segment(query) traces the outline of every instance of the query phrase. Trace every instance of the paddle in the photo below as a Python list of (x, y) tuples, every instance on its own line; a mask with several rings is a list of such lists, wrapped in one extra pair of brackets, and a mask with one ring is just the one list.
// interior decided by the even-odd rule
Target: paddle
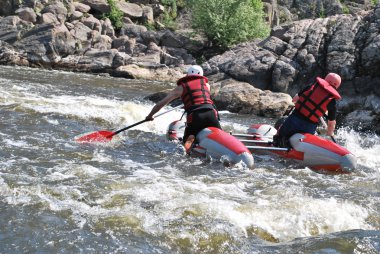
[[(327, 130), (328, 126), (326, 122), (325, 121), (321, 115), (320, 120), (324, 128)], [(329, 136), (334, 143), (337, 143), (334, 137), (333, 136)]]
[[(108, 142), (112, 140), (113, 136), (117, 135), (119, 133), (136, 126), (151, 120), (147, 120), (145, 119), (143, 120), (123, 128), (114, 132), (106, 130), (97, 131), (85, 134), (79, 137), (75, 138), (75, 141), (78, 142), (84, 143), (89, 142)], [(171, 109), (154, 116), (155, 118), (165, 114), (181, 107), (183, 106), (181, 105)]]

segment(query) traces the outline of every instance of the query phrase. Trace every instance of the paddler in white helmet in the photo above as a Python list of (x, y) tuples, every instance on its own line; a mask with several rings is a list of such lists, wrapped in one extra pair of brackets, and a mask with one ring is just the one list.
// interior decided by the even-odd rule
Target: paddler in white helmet
[(145, 120), (153, 120), (153, 115), (159, 111), (163, 107), (175, 99), (180, 98), (184, 104), (184, 108), (187, 114), (186, 122), (186, 126), (183, 139), (184, 146), (187, 153), (189, 153), (194, 142), (197, 134), (199, 132), (203, 129), (209, 127), (215, 127), (221, 129), (219, 121), (219, 116), (213, 101), (211, 100), (210, 89), (210, 85), (208, 84), (208, 80), (203, 74), (203, 69), (197, 65), (190, 66), (187, 71), (187, 75), (177, 81), (177, 87), (170, 91), (169, 94), (155, 105), (147, 116)]
[(327, 128), (327, 135), (333, 137), (336, 124), (336, 101), (341, 99), (341, 97), (337, 90), (341, 84), (341, 77), (335, 73), (328, 73), (324, 79), (317, 77), (315, 83), (302, 89), (298, 94), (294, 96), (293, 101), (295, 104), (295, 108), (293, 111), (280, 127), (274, 138), (275, 144), (282, 146), (287, 146), (286, 141), (291, 136), (296, 133), (308, 133), (315, 134), (317, 126), (321, 117), (325, 116), (326, 112), (328, 121)]

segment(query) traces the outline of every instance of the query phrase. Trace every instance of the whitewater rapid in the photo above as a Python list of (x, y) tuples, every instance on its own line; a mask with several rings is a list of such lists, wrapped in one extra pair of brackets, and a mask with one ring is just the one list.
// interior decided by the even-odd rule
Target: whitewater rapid
[[(302, 245), (304, 253), (359, 253), (375, 253), (379, 250), (380, 220), (379, 213), (380, 139), (376, 134), (356, 132), (347, 128), (338, 128), (336, 137), (338, 142), (352, 152), (358, 159), (358, 167), (355, 173), (344, 175), (330, 175), (318, 174), (307, 168), (265, 155), (255, 155), (256, 168), (252, 171), (241, 165), (226, 167), (220, 162), (186, 157), (180, 145), (167, 141), (165, 135), (168, 124), (182, 116), (183, 111), (178, 109), (120, 134), (110, 144), (102, 145), (77, 144), (73, 138), (84, 133), (105, 129), (113, 131), (143, 120), (155, 104), (143, 98), (149, 94), (172, 87), (172, 84), (129, 80), (83, 74), (1, 66), (0, 75), (0, 97), (1, 117), (0, 140), (2, 147), (0, 154), (0, 229), (0, 252), (46, 252), (185, 253), (297, 253)], [(221, 112), (222, 128), (242, 134), (250, 125), (258, 121), (273, 124), (274, 119)]]

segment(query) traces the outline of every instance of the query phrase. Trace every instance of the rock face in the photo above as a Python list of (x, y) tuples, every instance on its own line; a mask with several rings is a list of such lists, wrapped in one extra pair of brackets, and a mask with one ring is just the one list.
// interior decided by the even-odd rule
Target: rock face
[[(339, 120), (341, 124), (362, 123), (361, 130), (374, 130), (380, 134), (380, 70), (380, 39), (379, 34), (380, 6), (371, 9), (372, 1), (305, 0), (281, 1), (271, 0), (264, 3), (272, 27), (271, 36), (262, 41), (252, 41), (240, 44), (222, 54), (213, 57), (202, 65), (214, 88), (214, 98), (219, 108), (241, 113), (278, 117), (292, 105), (290, 98), (302, 87), (312, 83), (318, 75), (322, 77), (329, 72), (336, 72), (342, 76), (343, 82), (340, 91), (344, 98), (338, 105), (341, 115), (348, 115)], [(165, 12), (165, 8), (157, 1), (138, 0), (117, 2), (123, 16), (123, 26), (119, 29), (115, 29), (108, 18), (102, 18), (111, 8), (106, 0), (86, 0), (79, 3), (72, 0), (54, 1), (20, 1), (0, 0), (1, 11), (4, 17), (0, 17), (0, 63), (55, 68), (75, 71), (98, 72), (107, 72), (114, 76), (174, 82), (183, 75), (188, 66), (196, 63), (195, 56), (201, 56), (208, 45), (204, 40), (176, 33), (168, 29), (150, 30), (141, 23), (162, 26), (154, 20)], [(311, 19), (295, 20), (306, 17)]]
[[(323, 77), (329, 72), (335, 72), (341, 75), (343, 80), (340, 90), (344, 98), (338, 105), (341, 114), (348, 114), (355, 115), (356, 122), (366, 122), (368, 126), (361, 124), (361, 130), (375, 130), (371, 126), (379, 126), (379, 99), (380, 95), (379, 90), (380, 43), (379, 34), (380, 8), (360, 15), (337, 15), (326, 18), (313, 20), (309, 19), (290, 23), (280, 27), (273, 28), (270, 37), (257, 44), (253, 42), (244, 43), (223, 54), (210, 59), (207, 63), (206, 74), (210, 75), (222, 72), (226, 75), (240, 81), (248, 82), (253, 86), (258, 88), (295, 95), (301, 87), (313, 83), (317, 76)], [(341, 123), (351, 125), (352, 118), (348, 118)], [(365, 110), (366, 114), (360, 113), (355, 113), (356, 110)], [(380, 127), (375, 127), (376, 132), (380, 132)], [(358, 120), (363, 116), (362, 121)]]
[(340, 0), (268, 0), (263, 0), (268, 18), (268, 22), (273, 26), (277, 26), (284, 23), (304, 19), (311, 19), (322, 18), (339, 14), (353, 14), (365, 10), (370, 10), (373, 6), (373, 1), (369, 0), (344, 1)]
[[(169, 80), (174, 82), (188, 65), (195, 64), (195, 59), (190, 52), (198, 51), (203, 47), (201, 41), (199, 46), (187, 37), (172, 33), (170, 30), (150, 31), (144, 26), (137, 24), (143, 22), (151, 25), (154, 21), (154, 10), (159, 2), (155, 1), (143, 1), (125, 2), (124, 0), (115, 2), (125, 18), (121, 30), (116, 31), (108, 18), (103, 18), (103, 14), (110, 12), (110, 6), (106, 0), (86, 0), (79, 3), (72, 0), (56, 1), (41, 1), (37, 0), (20, 2), (5, 1), (3, 6), (10, 6), (4, 11), (5, 18), (0, 17), (0, 41), (7, 43), (6, 51), (8, 56), (0, 61), (5, 64), (8, 58), (9, 63), (15, 64), (22, 58), (21, 64), (77, 71), (106, 72), (120, 76), (153, 79), (157, 77), (157, 69), (162, 67), (171, 68), (175, 71), (164, 71), (168, 76), (162, 75), (158, 76), (161, 80)], [(10, 50), (14, 50), (15, 59), (9, 60)], [(142, 69), (127, 68), (134, 64)], [(118, 68), (125, 64), (126, 68)]]

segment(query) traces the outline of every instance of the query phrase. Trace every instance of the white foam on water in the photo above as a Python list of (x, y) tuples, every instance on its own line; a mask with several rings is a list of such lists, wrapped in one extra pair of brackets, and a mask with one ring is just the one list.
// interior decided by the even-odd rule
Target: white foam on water
[(27, 142), (23, 140), (15, 140), (6, 138), (6, 139), (3, 140), (3, 145), (6, 145), (8, 147), (17, 147), (26, 148), (30, 148), (33, 147), (29, 145), (28, 142)]
[(223, 121), (222, 119), (221, 123), (222, 129), (229, 132), (230, 131), (232, 131), (234, 134), (239, 133), (246, 133), (248, 128), (246, 125), (241, 124), (233, 122), (227, 121)]
[(251, 226), (259, 227), (272, 235), (281, 241), (289, 241), (299, 237), (305, 237), (355, 229), (372, 229), (366, 222), (368, 213), (366, 209), (348, 201), (339, 201), (333, 198), (323, 199), (317, 199), (299, 195), (294, 197), (289, 197), (283, 200), (278, 200), (258, 199), (251, 203), (244, 204), (233, 207), (224, 207), (225, 215), (235, 224), (243, 228)]
[(111, 155), (106, 155), (103, 151), (99, 150), (96, 150), (94, 153), (92, 160), (92, 161), (105, 162), (112, 162), (114, 160)]
[[(146, 104), (130, 101), (113, 100), (106, 98), (92, 95), (86, 96), (53, 95), (49, 97), (40, 96), (39, 94), (30, 92), (26, 89), (24, 93), (10, 93), (3, 95), (3, 99), (7, 101), (2, 104), (17, 104), (26, 109), (30, 109), (40, 113), (54, 113), (84, 119), (100, 119), (107, 122), (115, 128), (122, 128), (145, 119), (154, 104)], [(171, 121), (178, 120), (182, 115), (183, 111), (179, 109), (168, 113), (154, 119), (154, 121), (149, 122), (133, 127), (136, 129), (152, 132), (156, 132), (161, 134), (166, 132), (167, 126)], [(168, 106), (160, 110), (156, 115), (173, 108)], [(54, 125), (58, 122), (52, 122)], [(23, 91), (25, 89), (18, 89)]]
[(12, 188), (6, 183), (2, 177), (0, 177), (0, 197), (3, 201), (4, 202), (10, 205), (26, 205), (31, 204), (32, 199), (28, 190), (21, 188), (23, 187)]
[(343, 142), (343, 146), (353, 154), (357, 157), (357, 161), (359, 165), (363, 165), (372, 169), (376, 171), (376, 174), (380, 176), (380, 158), (379, 154), (380, 148), (380, 137), (373, 134), (369, 134), (361, 133), (351, 130), (347, 128), (339, 129), (337, 133), (338, 143)]
[(110, 123), (118, 123), (122, 121), (124, 115), (134, 115), (134, 112), (145, 108), (144, 106), (131, 102), (126, 102), (106, 99), (104, 98), (92, 96), (81, 96), (77, 97), (69, 96), (53, 96), (50, 98), (45, 98), (36, 100), (23, 105), (25, 108), (29, 108), (41, 113), (57, 113), (63, 115), (74, 116), (85, 119), (101, 119)]
[(60, 124), (58, 120), (49, 119), (49, 118), (44, 116), (44, 120), (45, 118), (47, 122), (53, 125), (57, 125), (56, 126)]
[(54, 172), (50, 174), (45, 176), (44, 179), (46, 181), (54, 182), (67, 180), (72, 179), (77, 177), (75, 175), (65, 174), (64, 174), (60, 172)]
[(81, 164), (66, 164), (58, 165), (52, 168), (49, 172), (53, 175), (57, 174), (61, 174), (63, 178), (59, 180), (61, 180), (74, 177), (75, 178), (79, 177), (82, 178), (94, 178), (99, 176), (100, 175), (105, 175), (107, 172), (103, 170), (88, 164), (83, 163)]
[[(282, 187), (274, 188), (277, 192), (269, 195), (267, 190), (255, 194), (247, 193), (246, 189), (252, 184), (241, 180), (229, 181), (225, 183), (209, 181), (207, 176), (197, 176), (189, 179), (172, 178), (164, 174), (146, 167), (134, 171), (133, 175), (124, 180), (131, 187), (117, 191), (133, 197), (133, 203), (147, 202), (154, 204), (154, 216), (143, 214), (144, 210), (139, 211), (141, 217), (149, 217), (149, 221), (142, 220), (146, 231), (153, 233), (163, 230), (162, 225), (183, 218), (185, 209), (205, 218), (209, 217), (226, 221), (233, 224), (243, 232), (250, 226), (261, 228), (281, 241), (289, 241), (298, 237), (304, 237), (354, 229), (373, 229), (367, 223), (368, 212), (365, 208), (347, 200), (339, 200), (335, 198), (314, 198), (302, 193), (302, 189), (294, 188), (287, 190)], [(293, 179), (287, 179), (288, 183), (299, 184)], [(109, 193), (108, 199), (116, 193)]]

